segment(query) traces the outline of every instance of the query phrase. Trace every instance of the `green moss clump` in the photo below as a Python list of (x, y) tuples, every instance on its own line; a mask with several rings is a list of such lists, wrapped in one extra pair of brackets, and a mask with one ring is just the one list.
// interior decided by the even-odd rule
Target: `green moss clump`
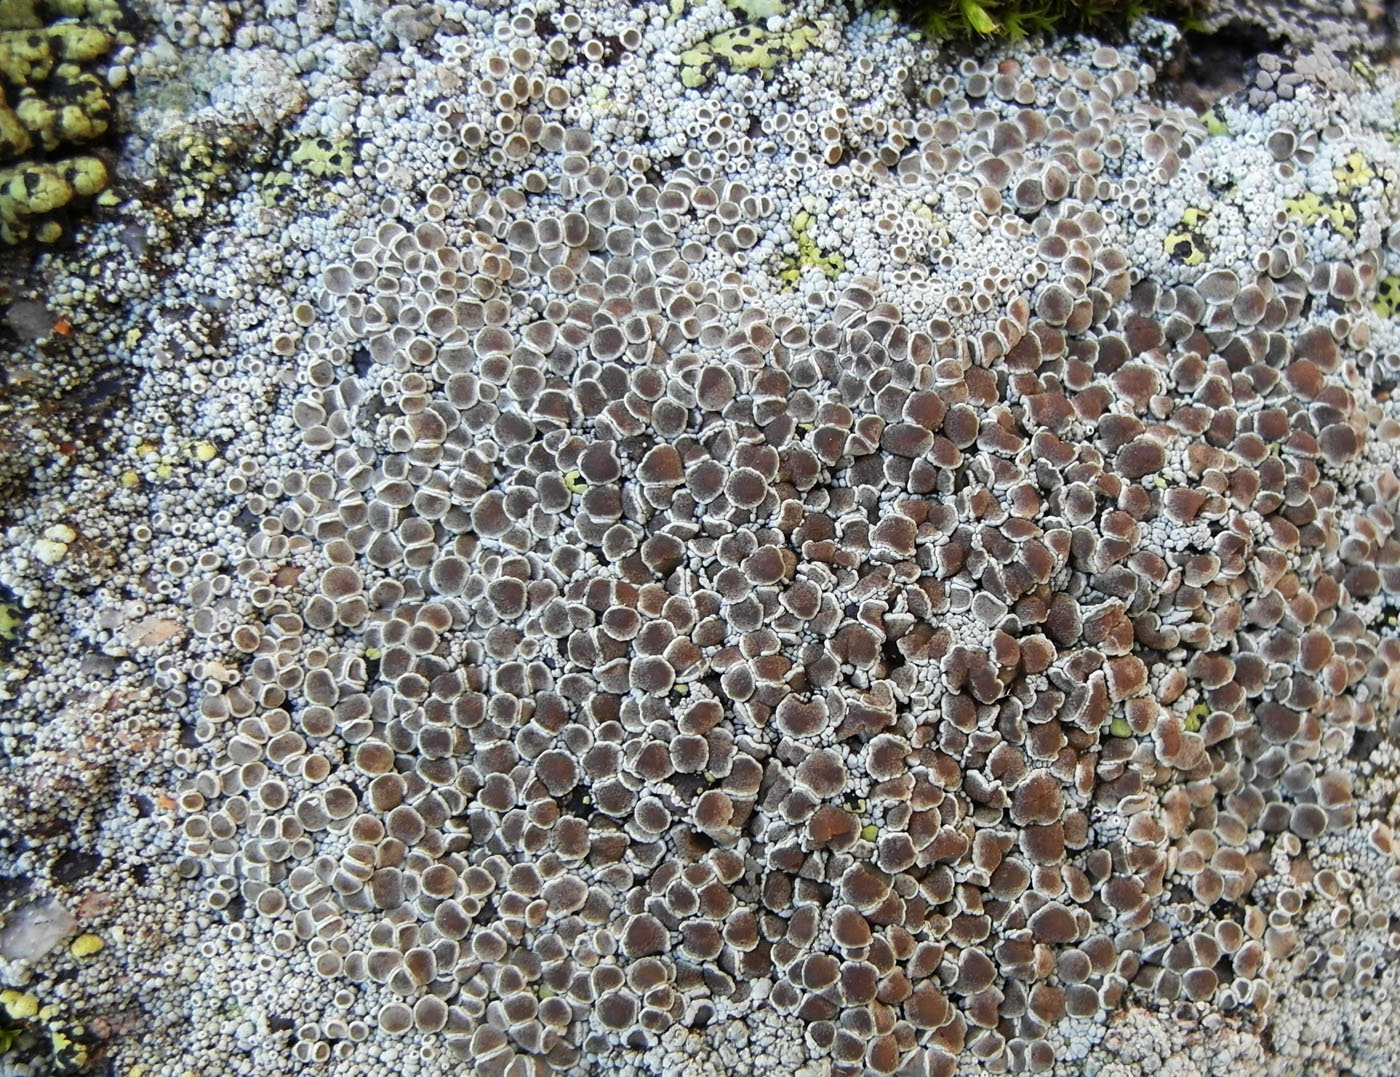
[(1210, 0), (893, 0), (893, 7), (905, 21), (936, 41), (985, 37), (1004, 37), (1015, 40), (1030, 36), (1072, 33), (1126, 24), (1143, 15), (1154, 15), (1176, 20), (1187, 29), (1201, 29), (1200, 17), (1210, 7)]

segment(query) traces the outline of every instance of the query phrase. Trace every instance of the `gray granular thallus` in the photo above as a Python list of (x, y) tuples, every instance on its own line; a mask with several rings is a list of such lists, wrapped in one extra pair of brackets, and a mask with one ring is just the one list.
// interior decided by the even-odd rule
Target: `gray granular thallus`
[[(6, 925), (58, 902), (83, 938), (31, 948), (0, 926), (6, 1014), (65, 1025), (117, 1074), (854, 1075), (1394, 1073), (1400, 872), (1395, 847), (1400, 640), (1396, 381), (1400, 379), (1399, 80), (1319, 47), (1264, 56), (1202, 117), (1157, 91), (1176, 31), (1145, 19), (1117, 46), (1077, 40), (944, 52), (883, 15), (819, 3), (397, 5), (261, 5), (239, 25), (192, 3), (157, 4), (158, 43), (117, 58), (139, 78), (185, 78), (204, 119), (282, 131), (284, 161), (201, 208), (198, 228), (145, 222), (136, 200), (49, 263), (48, 308), (73, 320), (75, 364), (118, 361), (142, 372), (112, 446), (42, 470), (9, 525), (0, 573), (24, 624), (7, 665), (0, 806), (20, 824), (3, 849)], [(152, 94), (136, 111), (157, 126), (172, 105)], [(37, 1075), (56, 1064), (35, 1056), (0, 1072)]]

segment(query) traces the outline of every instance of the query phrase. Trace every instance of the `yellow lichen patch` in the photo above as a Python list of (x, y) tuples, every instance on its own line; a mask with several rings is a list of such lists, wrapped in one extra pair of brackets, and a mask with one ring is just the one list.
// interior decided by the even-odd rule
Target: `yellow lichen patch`
[(0, 169), (0, 240), (11, 243), (30, 238), (42, 239), (56, 228), (61, 235), (62, 227), (52, 215), (60, 213), (76, 200), (89, 197), (107, 185), (106, 166), (96, 157), (84, 157), (56, 163), (27, 162), (11, 168)]
[(720, 70), (743, 73), (756, 72), (766, 78), (781, 64), (807, 50), (814, 43), (818, 32), (814, 25), (802, 23), (786, 31), (772, 32), (756, 25), (744, 25), (718, 33), (681, 54), (681, 82), (688, 88), (698, 87), (708, 82)]
[(751, 21), (757, 21), (785, 14), (789, 8), (785, 0), (727, 0), (727, 7), (731, 10), (742, 15)]
[(1338, 183), (1338, 191), (1345, 196), (1349, 196), (1358, 188), (1363, 187), (1376, 177), (1375, 171), (1360, 152), (1353, 152), (1347, 156), (1342, 164), (1333, 169), (1333, 175)]
[(795, 216), (792, 227), (792, 233), (798, 247), (797, 255), (784, 258), (784, 266), (778, 277), (790, 287), (797, 283), (806, 269), (813, 267), (818, 268), (829, 278), (836, 278), (845, 268), (844, 260), (838, 253), (821, 251), (809, 232), (814, 219), (805, 211), (801, 211)]
[(1175, 230), (1167, 234), (1164, 240), (1164, 249), (1174, 260), (1189, 266), (1195, 266), (1203, 263), (1210, 253), (1210, 246), (1203, 233), (1203, 225), (1211, 218), (1208, 210), (1191, 207), (1185, 211)]
[(325, 138), (314, 138), (303, 142), (293, 150), (288, 160), (294, 167), (319, 177), (337, 175), (350, 176), (353, 166), (353, 154), (348, 139), (335, 142)]
[[(97, 157), (55, 158), (67, 145), (86, 143), (105, 135), (112, 119), (112, 104), (106, 79), (87, 67), (102, 59), (123, 37), (79, 14), (65, 19), (63, 2), (38, 5), (24, 0), (8, 0), (0, 4), (0, 98), (0, 160), (7, 165), (0, 173), (0, 243), (55, 242), (64, 235), (64, 214), (79, 199), (92, 199), (108, 185), (107, 169)], [(36, 150), (48, 155), (44, 160), (30, 155)]]
[(1350, 70), (1359, 80), (1373, 87), (1377, 84), (1378, 73), (1375, 67), (1363, 58), (1357, 57), (1350, 62)]
[(1323, 221), (1327, 221), (1338, 234), (1349, 240), (1355, 239), (1356, 210), (1349, 202), (1334, 196), (1322, 197), (1310, 191), (1299, 198), (1284, 200), (1285, 211), (1299, 218), (1306, 225), (1310, 226)]
[(11, 640), (15, 638), (17, 630), (23, 620), (17, 607), (4, 603), (0, 603), (0, 640)]
[(1378, 283), (1376, 298), (1373, 303), (1373, 310), (1385, 317), (1395, 317), (1400, 310), (1400, 275), (1391, 275), (1381, 279)]
[(50, 1027), (50, 1037), (54, 1063), (59, 1072), (74, 1072), (85, 1066), (88, 1061), (87, 1046), (74, 1040), (62, 1028)]
[[(788, 8), (786, 0), (726, 0), (727, 8), (749, 21), (755, 21), (785, 14)], [(689, 12), (695, 5), (689, 0), (670, 0), (667, 22), (671, 22)]]
[(192, 454), (196, 460), (206, 463), (213, 460), (219, 454), (217, 449), (211, 442), (200, 442), (195, 445), (192, 450)]
[(35, 1017), (39, 1010), (39, 999), (34, 995), (11, 989), (0, 991), (0, 1005), (10, 1019), (23, 1020)]
[(78, 936), (70, 945), (69, 950), (72, 956), (79, 959), (90, 957), (101, 951), (105, 944), (101, 938), (94, 934), (89, 933)]
[(1214, 137), (1228, 136), (1231, 132), (1222, 109), (1217, 104), (1201, 115), (1201, 119), (1205, 126), (1208, 135)]
[(183, 127), (163, 137), (160, 150), (171, 172), (200, 189), (205, 189), (221, 181), (231, 172), (243, 149), (236, 139), (223, 132), (208, 132), (192, 127)]

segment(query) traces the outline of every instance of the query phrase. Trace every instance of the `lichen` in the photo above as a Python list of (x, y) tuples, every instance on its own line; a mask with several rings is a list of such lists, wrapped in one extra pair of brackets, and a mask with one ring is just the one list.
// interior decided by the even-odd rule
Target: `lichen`
[(69, 156), (75, 147), (89, 146), (105, 138), (113, 121), (113, 104), (108, 84), (94, 68), (118, 44), (133, 40), (121, 29), (122, 13), (118, 4), (13, 0), (0, 7), (0, 242), (14, 244), (29, 240), (50, 244), (62, 238), (71, 211), (90, 205), (111, 181), (106, 164), (94, 155)]

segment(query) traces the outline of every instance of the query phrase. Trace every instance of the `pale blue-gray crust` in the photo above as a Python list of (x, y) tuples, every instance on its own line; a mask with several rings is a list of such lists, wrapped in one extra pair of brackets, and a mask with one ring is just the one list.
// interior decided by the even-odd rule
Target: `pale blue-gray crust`
[[(262, 2), (241, 9), (171, 0), (149, 6), (153, 40), (114, 59), (132, 82), (128, 201), (50, 257), (7, 318), (25, 375), (129, 386), (105, 426), (31, 437), (36, 471), (0, 542), (0, 954), (0, 1074), (109, 1064), (117, 1074), (690, 1075), (1041, 1072), (1066, 1074), (1393, 1074), (1399, 867), (1394, 846), (1400, 595), (1396, 434), (1400, 85), (1391, 69), (1321, 47), (1242, 61), (1202, 116), (1159, 92), (1178, 32), (1144, 20), (1117, 46), (1085, 38), (943, 52), (889, 16), (805, 2), (529, 5)], [(1375, 44), (1365, 23), (1292, 8), (1322, 42)]]

